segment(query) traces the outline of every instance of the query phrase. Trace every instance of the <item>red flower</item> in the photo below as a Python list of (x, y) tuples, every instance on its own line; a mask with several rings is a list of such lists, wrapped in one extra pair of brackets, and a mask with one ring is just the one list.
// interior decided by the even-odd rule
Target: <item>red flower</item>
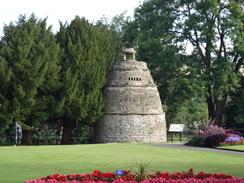
[[(198, 182), (196, 183), (205, 182), (236, 182), (240, 183), (242, 182), (244, 183), (244, 179), (236, 178), (231, 177), (233, 176), (222, 174), (221, 172), (220, 174), (214, 173), (207, 173), (201, 172), (197, 174), (193, 174), (193, 169), (189, 169), (189, 171), (187, 172), (176, 172), (171, 174), (167, 172), (165, 173), (157, 172), (154, 174), (149, 174), (148, 172), (149, 178), (149, 179), (143, 177), (143, 179), (142, 183), (146, 183), (169, 182), (178, 182), (179, 179), (180, 181), (179, 182)], [(33, 180), (25, 181), (25, 183), (48, 183), (46, 182), (52, 183), (50, 182), (57, 183), (66, 183), (70, 182), (77, 183), (83, 183), (81, 182), (87, 183), (92, 182), (92, 183), (96, 182), (99, 183), (106, 182), (106, 183), (115, 181), (116, 183), (120, 182), (124, 182), (137, 183), (135, 180), (136, 176), (136, 174), (131, 173), (125, 171), (125, 175), (120, 178), (117, 178), (114, 173), (103, 173), (98, 170), (95, 170), (93, 174), (87, 174), (81, 175), (83, 174), (67, 175), (62, 175), (56, 174), (45, 177), (38, 180)]]
[(102, 173), (98, 170), (93, 170), (95, 171), (92, 173), (97, 174)]

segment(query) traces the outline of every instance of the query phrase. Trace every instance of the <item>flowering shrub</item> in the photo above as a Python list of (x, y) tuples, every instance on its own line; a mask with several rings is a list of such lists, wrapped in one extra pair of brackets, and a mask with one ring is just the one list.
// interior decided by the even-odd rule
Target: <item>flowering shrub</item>
[(207, 130), (212, 126), (214, 125), (215, 119), (210, 118), (209, 120), (203, 121), (196, 121), (194, 122), (195, 130), (196, 134), (200, 134), (202, 132)]
[(216, 126), (209, 126), (211, 127), (207, 130), (200, 133), (200, 135), (204, 140), (208, 137), (215, 135), (224, 134), (226, 134), (226, 130), (221, 127), (219, 127), (215, 125)]
[(224, 141), (227, 137), (226, 134), (226, 130), (221, 127), (215, 126), (212, 125), (211, 127), (210, 125), (208, 129), (204, 131), (200, 131), (198, 132), (199, 134), (195, 136), (187, 143), (186, 143), (187, 145), (200, 146), (212, 147), (216, 147), (220, 145), (220, 142)]
[(232, 142), (230, 141), (234, 142), (238, 141), (243, 138), (238, 135), (234, 134), (227, 134), (228, 138), (224, 140), (227, 142)]
[(239, 135), (239, 133), (227, 131), (226, 136), (227, 134), (227, 137), (224, 141), (220, 143), (220, 146), (237, 145), (241, 145), (244, 144), (244, 139), (243, 137)]
[(210, 136), (205, 139), (205, 146), (208, 147), (216, 147), (220, 146), (220, 143), (224, 141), (226, 139), (227, 135), (225, 134), (217, 134)]
[(215, 125), (216, 126), (209, 126), (209, 128), (207, 130), (203, 131), (200, 130), (197, 135), (194, 135), (192, 139), (188, 142), (187, 141), (186, 145), (200, 146), (213, 147), (222, 146), (233, 145), (237, 145), (244, 144), (244, 142), (243, 138), (239, 132), (236, 132), (230, 129), (228, 129), (226, 130), (221, 127), (219, 127)]
[(226, 183), (231, 182), (240, 183), (244, 183), (244, 179), (233, 177), (229, 175), (213, 173), (207, 173), (201, 172), (197, 174), (193, 173), (193, 169), (191, 169), (187, 172), (181, 172), (183, 173), (177, 172), (172, 174), (167, 172), (163, 173), (159, 171), (153, 174), (148, 173), (149, 177), (145, 178), (140, 181), (135, 181), (135, 176), (136, 178), (137, 173), (130, 173), (130, 171), (124, 171), (124, 175), (119, 178), (113, 173), (103, 173), (97, 170), (92, 173), (84, 174), (62, 175), (57, 174), (48, 176), (37, 180), (28, 180), (24, 183), (105, 183), (109, 182), (116, 183), (120, 183), (124, 182), (131, 183), (138, 183), (136, 182), (145, 183), (187, 183)]

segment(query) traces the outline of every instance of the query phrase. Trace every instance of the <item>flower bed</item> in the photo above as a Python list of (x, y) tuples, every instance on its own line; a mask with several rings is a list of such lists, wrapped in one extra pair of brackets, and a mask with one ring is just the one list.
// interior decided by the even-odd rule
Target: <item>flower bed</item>
[(228, 182), (237, 183), (244, 183), (244, 179), (233, 177), (229, 175), (213, 173), (207, 173), (201, 172), (197, 174), (193, 173), (193, 169), (191, 169), (187, 172), (166, 173), (158, 172), (153, 174), (147, 173), (141, 175), (137, 173), (130, 173), (130, 171), (124, 171), (124, 175), (117, 177), (115, 173), (103, 173), (97, 170), (92, 173), (84, 174), (60, 175), (58, 174), (52, 175), (36, 180), (28, 180), (24, 183), (102, 183), (107, 182), (118, 183), (122, 182), (133, 183), (141, 182), (139, 183), (198, 183), (230, 183)]
[(238, 133), (232, 132), (234, 131), (226, 130), (227, 139), (226, 137), (225, 141), (221, 142), (220, 141), (220, 146), (224, 146), (237, 145), (243, 145), (244, 143), (244, 138)]
[(223, 146), (236, 145), (243, 145), (244, 143), (244, 139), (239, 132), (236, 132), (230, 129), (225, 129), (221, 127), (210, 125), (207, 130), (203, 131), (202, 130), (198, 130), (198, 134), (195, 134), (191, 140), (186, 143), (186, 145), (198, 146), (213, 147)]

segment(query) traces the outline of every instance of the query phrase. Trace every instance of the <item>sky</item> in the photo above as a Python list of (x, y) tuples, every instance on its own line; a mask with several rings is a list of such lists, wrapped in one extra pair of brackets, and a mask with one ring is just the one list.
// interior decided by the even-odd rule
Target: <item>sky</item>
[(67, 21), (69, 22), (74, 19), (76, 15), (87, 18), (91, 22), (95, 22), (104, 16), (110, 19), (117, 15), (121, 14), (122, 12), (127, 11), (127, 16), (133, 16), (134, 9), (139, 6), (142, 0), (2, 0), (0, 8), (0, 36), (3, 36), (3, 28), (4, 24), (8, 25), (12, 21), (14, 22), (18, 20), (19, 15), (26, 15), (28, 18), (33, 12), (37, 18), (42, 19), (47, 18), (47, 22), (48, 26), (52, 25), (53, 32), (58, 31), (59, 27), (59, 20), (63, 23)]

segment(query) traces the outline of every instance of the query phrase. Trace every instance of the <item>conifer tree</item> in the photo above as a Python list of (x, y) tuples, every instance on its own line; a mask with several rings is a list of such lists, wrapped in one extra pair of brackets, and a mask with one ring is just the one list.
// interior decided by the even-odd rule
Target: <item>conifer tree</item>
[(114, 60), (115, 52), (115, 47), (111, 41), (109, 33), (102, 32), (99, 28), (94, 25), (89, 23), (85, 18), (81, 18), (77, 16), (69, 25), (60, 23), (60, 30), (57, 34), (57, 39), (63, 52), (61, 58), (62, 71), (61, 72), (62, 79), (61, 79), (63, 86), (58, 97), (65, 101), (62, 110), (58, 117), (63, 121), (63, 134), (61, 143), (67, 145), (71, 129), (78, 124), (86, 124), (92, 126), (95, 121), (102, 115), (102, 110), (104, 105), (102, 96), (101, 89), (106, 83), (106, 75)]
[(9, 106), (9, 101), (7, 100), (8, 96), (8, 89), (10, 86), (10, 80), (12, 73), (11, 68), (9, 68), (7, 63), (5, 59), (2, 57), (0, 57), (0, 126), (1, 126), (0, 130), (0, 134), (2, 137), (2, 133), (7, 129), (8, 129), (10, 124), (11, 124), (11, 112)]
[[(23, 132), (23, 143), (28, 144), (32, 144), (32, 135), (33, 123), (47, 120), (51, 114), (51, 107), (54, 106), (50, 104), (53, 98), (51, 94), (55, 92), (60, 87), (58, 75), (60, 68), (58, 64), (59, 59), (58, 54), (60, 49), (56, 42), (55, 37), (51, 31), (51, 27), (47, 27), (46, 22), (47, 19), (41, 20), (38, 20), (33, 13), (28, 20), (25, 15), (20, 15), (18, 20), (15, 25), (12, 21), (8, 26), (4, 26), (4, 35), (2, 39), (2, 46), (0, 54), (6, 61), (0, 63), (6, 65), (5, 69), (10, 69), (12, 72), (10, 79), (11, 84), (2, 89), (5, 90), (0, 94), (6, 94), (5, 99), (9, 103), (9, 107), (11, 111), (11, 118), (12, 122), (16, 122), (22, 124)], [(7, 73), (7, 71), (3, 71), (2, 73)]]

